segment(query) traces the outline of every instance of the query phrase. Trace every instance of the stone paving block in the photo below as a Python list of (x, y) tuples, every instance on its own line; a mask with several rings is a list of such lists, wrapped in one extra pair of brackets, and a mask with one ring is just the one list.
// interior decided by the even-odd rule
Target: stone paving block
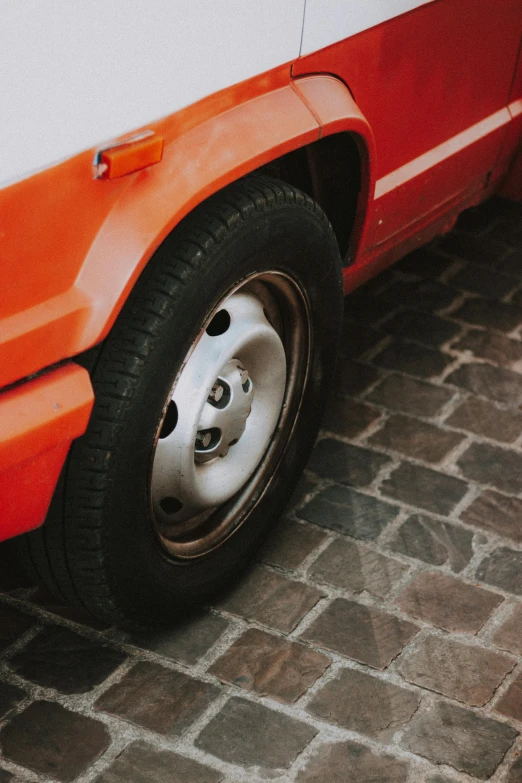
[(508, 771), (505, 783), (522, 783), (522, 757), (518, 757)]
[(511, 443), (517, 439), (522, 432), (522, 413), (511, 410), (501, 410), (491, 403), (477, 398), (469, 398), (445, 421), (447, 425), (495, 440), (499, 442)]
[(380, 367), (390, 370), (401, 372), (420, 378), (428, 378), (440, 376), (453, 359), (435, 350), (410, 342), (395, 340), (386, 347), (372, 359), (373, 363)]
[(484, 203), (484, 209), (488, 203), (491, 211), (500, 213), (501, 220), (499, 227), (499, 235), (504, 238), (503, 229), (512, 227), (513, 225), (517, 228), (517, 236), (522, 229), (522, 205), (518, 202), (509, 200), (499, 196), (495, 196)]
[(399, 528), (389, 544), (390, 549), (429, 564), (438, 565), (447, 565), (455, 572), (462, 571), (470, 561), (473, 554), (472, 542), (473, 534), (469, 531), (452, 524), (440, 521), (421, 515), (411, 515)]
[(397, 516), (399, 509), (395, 506), (383, 501), (342, 486), (330, 486), (320, 492), (298, 512), (300, 517), (315, 524), (358, 539), (367, 541), (376, 539), (384, 528)]
[(345, 321), (343, 328), (343, 333), (340, 346), (340, 356), (357, 358), (377, 345), (386, 336), (385, 332), (368, 326), (349, 321)]
[(503, 271), (516, 275), (521, 276), (522, 272), (522, 254), (519, 246), (522, 240), (522, 221), (519, 213), (512, 222), (502, 221), (498, 226), (498, 237), (507, 244), (511, 245), (508, 254), (499, 267)]
[(370, 285), (365, 285), (357, 290), (351, 295), (345, 299), (345, 308), (344, 306), (345, 317), (353, 321), (361, 322), (365, 325), (371, 325), (375, 327), (378, 324), (387, 316), (397, 308), (395, 303), (385, 296), (373, 295), (371, 291), (372, 285), (376, 285), (375, 281), (370, 281)]
[(268, 564), (287, 570), (292, 570), (298, 568), (306, 557), (318, 547), (326, 537), (326, 533), (320, 530), (315, 526), (306, 523), (288, 519), (282, 519), (276, 526), (260, 553), (259, 559)]
[(522, 605), (517, 604), (508, 618), (497, 631), (493, 637), (493, 641), (496, 646), (504, 650), (514, 653), (518, 655), (522, 655)]
[(128, 657), (122, 652), (91, 641), (67, 629), (59, 627), (50, 627), (45, 629), (35, 637), (18, 653), (9, 661), (10, 667), (21, 676), (44, 687), (53, 688), (64, 694), (72, 694), (87, 693), (106, 679)]
[(120, 682), (114, 684), (99, 697), (95, 704), (95, 709), (108, 713), (134, 724), (169, 737), (177, 737), (197, 719), (219, 693), (219, 689), (212, 685), (199, 681), (179, 672), (165, 668), (155, 663), (145, 662), (138, 662), (124, 677)]
[(15, 707), (16, 707), (27, 694), (23, 689), (10, 683), (0, 682), (0, 721)]
[(33, 617), (4, 604), (0, 604), (0, 652), (13, 643), (27, 631), (36, 624), (37, 620)]
[(190, 759), (173, 752), (158, 749), (142, 741), (138, 741), (133, 743), (121, 753), (109, 768), (95, 779), (95, 783), (218, 783), (224, 779), (223, 773)]
[(509, 718), (514, 719), (519, 722), (522, 722), (522, 675), (519, 674), (517, 678), (512, 682), (506, 691), (495, 704), (495, 711)]
[(399, 501), (442, 515), (448, 515), (457, 503), (463, 498), (467, 491), (467, 485), (461, 480), (412, 463), (404, 462), (392, 472), (389, 478), (382, 483), (381, 490), (382, 494)]
[(341, 598), (336, 598), (301, 635), (303, 639), (379, 670), (385, 669), (419, 630), (417, 626), (387, 613)]
[(487, 780), (495, 771), (518, 735), (517, 731), (505, 724), (487, 717), (481, 716), (461, 707), (440, 701), (429, 711), (415, 717), (406, 731), (401, 743), (406, 749), (437, 764), (447, 764), (480, 780)]
[(496, 367), (489, 364), (468, 363), (462, 366), (447, 376), (445, 382), (461, 387), (475, 394), (516, 407), (522, 402), (522, 376), (510, 370)]
[(420, 705), (420, 694), (397, 686), (360, 671), (344, 669), (316, 693), (308, 705), (307, 710), (310, 714), (346, 729), (386, 741), (390, 741), (396, 729), (408, 723)]
[(330, 479), (339, 483), (356, 487), (363, 487), (369, 485), (376, 477), (380, 469), (390, 461), (389, 457), (361, 447), (349, 444), (330, 438), (325, 438), (317, 443), (306, 468), (325, 478)]
[(334, 383), (335, 392), (339, 395), (357, 396), (361, 394), (376, 382), (381, 377), (379, 372), (374, 368), (346, 358), (339, 362)]
[(493, 270), (474, 264), (469, 263), (458, 271), (449, 281), (450, 286), (465, 291), (481, 295), (487, 298), (497, 299), (501, 299), (516, 287), (517, 283), (517, 279), (511, 276), (501, 273), (497, 270)]
[(433, 279), (425, 278), (426, 279), (402, 281), (397, 280), (397, 282), (386, 290), (385, 295), (392, 301), (400, 303), (402, 307), (409, 309), (423, 311), (435, 311), (449, 307), (459, 294), (456, 291), (448, 286)]
[[(522, 306), (522, 288), (519, 288), (511, 297), (511, 302), (515, 305)], [(522, 263), (521, 258), (522, 260), (522, 250), (517, 255), (516, 261), (517, 263), (516, 265), (520, 268)]]
[(466, 478), (476, 481), (481, 484), (490, 484), (502, 492), (517, 494), (522, 492), (522, 454), (517, 451), (505, 449), (491, 444), (481, 443), (472, 443), (456, 463)]
[(304, 474), (300, 478), (296, 487), (287, 505), (287, 511), (291, 511), (302, 504), (308, 494), (315, 490), (317, 486), (317, 482)]
[(300, 644), (252, 628), (247, 630), (208, 670), (222, 681), (276, 700), (283, 703), (293, 703), (307, 691), (325, 671), (331, 662), (329, 658)]
[(297, 774), (296, 783), (357, 783), (406, 783), (408, 772), (408, 764), (387, 754), (379, 755), (375, 754), (368, 748), (348, 740), (347, 742), (322, 745), (314, 755), (308, 761), (304, 769)]
[(33, 703), (22, 712), (14, 717), (0, 732), (0, 746), (3, 757), (33, 771), (67, 783), (74, 780), (85, 768), (96, 760), (108, 748), (110, 741), (110, 735), (104, 724), (89, 717), (75, 713), (57, 704), (45, 701), (38, 701)]
[(413, 274), (422, 277), (426, 277), (436, 279), (455, 263), (454, 261), (438, 254), (432, 246), (428, 245), (420, 248), (410, 253), (394, 265), (396, 269), (406, 273)]
[(389, 297), (387, 297), (387, 293), (390, 289), (397, 279), (403, 279), (400, 275), (398, 278), (396, 271), (391, 267), (382, 271), (365, 283), (363, 288), (358, 288), (357, 292), (365, 291), (373, 297), (378, 299), (380, 298), (386, 300), (388, 309), (395, 310), (395, 303), (389, 301)]
[(495, 196), (480, 206), (484, 211), (499, 214), (501, 219), (498, 225), (499, 235), (501, 238), (505, 238), (503, 231), (507, 228), (511, 228), (515, 225), (517, 236), (522, 229), (522, 207), (520, 203), (503, 198), (499, 196)]
[(42, 587), (39, 587), (36, 592), (31, 594), (30, 599), (31, 603), (57, 616), (64, 618), (93, 629), (103, 631), (110, 627), (108, 623), (103, 622), (92, 616), (89, 612), (85, 611), (78, 607), (59, 602), (57, 598)]
[(331, 431), (348, 438), (354, 438), (365, 430), (371, 424), (379, 418), (382, 414), (377, 408), (350, 398), (341, 397), (332, 395), (329, 400), (322, 423), (323, 430)]
[(356, 594), (365, 591), (382, 599), (386, 598), (408, 570), (408, 567), (393, 558), (388, 557), (357, 543), (347, 539), (337, 539), (332, 542), (313, 564), (308, 574), (317, 580), (349, 591)]
[(477, 498), (460, 515), (461, 520), (469, 525), (480, 528), (486, 532), (509, 538), (522, 544), (522, 500), (517, 498), (505, 496), (490, 490), (486, 490)]
[(471, 706), (482, 706), (489, 702), (508, 673), (513, 670), (517, 662), (513, 658), (481, 648), (463, 644), (448, 638), (442, 638), (430, 635), (423, 639), (399, 664), (399, 670), (407, 681), (465, 703)]
[(431, 463), (438, 463), (463, 441), (463, 436), (407, 416), (399, 415), (392, 415), (385, 423), (368, 441), (369, 445), (389, 449), (413, 458)]
[(265, 770), (286, 769), (290, 767), (297, 757), (308, 745), (317, 733), (316, 729), (309, 725), (268, 708), (260, 704), (256, 704), (237, 697), (231, 697), (221, 710), (203, 729), (194, 742), (197, 747), (227, 762), (248, 767), (260, 767)]
[(522, 308), (516, 305), (493, 301), (483, 298), (478, 297), (469, 299), (462, 304), (459, 308), (451, 313), (451, 317), (463, 321), (472, 325), (494, 330), (505, 333), (509, 333), (519, 326), (522, 321)]
[(500, 202), (498, 210), (502, 212), (500, 224), (498, 224), (498, 234), (502, 241), (519, 243), (518, 242), (522, 233), (522, 211), (520, 203), (496, 197), (492, 200), (494, 205), (496, 201)]
[(450, 632), (476, 634), (486, 622), (492, 613), (503, 601), (503, 597), (482, 588), (467, 584), (446, 574), (425, 572), (418, 575), (414, 579), (396, 600), (396, 604), (406, 613), (417, 619), (430, 623)]
[(367, 400), (393, 410), (421, 416), (435, 416), (453, 396), (453, 392), (447, 388), (433, 385), (410, 377), (392, 373), (384, 378), (367, 396)]
[(512, 550), (507, 547), (499, 547), (481, 561), (477, 569), (476, 575), (479, 580), (500, 588), (510, 593), (517, 595), (522, 595), (522, 552)]
[(166, 658), (172, 659), (188, 665), (195, 665), (218, 640), (229, 626), (228, 621), (221, 617), (205, 612), (183, 622), (179, 622), (171, 628), (160, 632), (136, 635), (137, 634), (128, 634), (127, 640), (137, 646), (154, 652)]
[[(502, 262), (499, 268), (505, 272), (519, 277), (522, 276), (522, 251), (514, 249), (513, 248)], [(520, 304), (520, 290), (517, 296), (513, 297), (513, 300), (518, 304)], [(519, 244), (521, 235), (520, 230), (520, 224), (519, 222), (517, 241)]]
[(249, 620), (254, 620), (271, 628), (287, 633), (291, 631), (313, 607), (323, 595), (319, 590), (302, 582), (290, 581), (279, 574), (258, 566), (251, 570), (234, 591), (220, 602), (220, 608)]
[(462, 326), (443, 318), (425, 313), (415, 313), (408, 311), (401, 311), (385, 322), (383, 327), (386, 331), (403, 339), (418, 342), (428, 347), (437, 348), (456, 336), (462, 331)]
[[(471, 238), (477, 239), (492, 230), (499, 222), (502, 216), (495, 211), (490, 209), (486, 210), (485, 206), (498, 200), (494, 198), (474, 208), (467, 209), (460, 214), (455, 227), (455, 232), (459, 237), (462, 233), (467, 234), (471, 234)], [(446, 236), (454, 236), (454, 232), (452, 234)]]
[[(507, 248), (501, 243), (490, 237), (486, 239), (480, 239), (475, 236), (469, 236), (457, 232), (453, 232), (437, 240), (437, 250), (443, 252), (460, 259), (489, 267), (496, 268), (500, 265), (507, 252)], [(479, 210), (479, 215), (482, 208), (482, 204)]]
[[(509, 200), (497, 196), (487, 201), (500, 202), (499, 208), (502, 212), (501, 219), (495, 226), (495, 235), (499, 241), (512, 246), (519, 245), (522, 240), (522, 210), (521, 205), (518, 201)], [(510, 252), (514, 252), (512, 247)]]
[(486, 331), (472, 329), (452, 345), (453, 350), (461, 352), (470, 351), (475, 357), (484, 359), (501, 367), (510, 367), (513, 363), (522, 360), (522, 341), (518, 340), (510, 339), (504, 336)]

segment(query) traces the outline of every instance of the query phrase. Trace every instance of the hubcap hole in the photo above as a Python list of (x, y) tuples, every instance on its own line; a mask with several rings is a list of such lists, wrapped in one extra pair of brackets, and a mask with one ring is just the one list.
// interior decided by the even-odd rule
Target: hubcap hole
[(183, 507), (182, 502), (178, 499), (174, 497), (164, 497), (160, 502), (160, 507), (166, 514), (171, 515), (178, 513)]
[(231, 321), (230, 315), (226, 309), (223, 309), (218, 311), (209, 324), (206, 331), (209, 336), (218, 336), (224, 334), (229, 328)]
[(250, 379), (248, 379), (242, 384), (242, 388), (245, 393), (247, 393), (250, 391), (251, 387), (252, 384)]
[(160, 440), (161, 439), (165, 438), (172, 433), (176, 426), (178, 421), (178, 411), (176, 403), (174, 401), (170, 401), (167, 410), (161, 429), (159, 436)]

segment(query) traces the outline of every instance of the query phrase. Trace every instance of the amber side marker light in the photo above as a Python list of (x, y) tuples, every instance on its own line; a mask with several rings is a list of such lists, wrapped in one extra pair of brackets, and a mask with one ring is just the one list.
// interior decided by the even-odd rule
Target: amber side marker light
[(97, 154), (94, 162), (96, 179), (112, 180), (148, 167), (161, 161), (163, 152), (164, 139), (150, 131), (125, 141), (100, 150)]

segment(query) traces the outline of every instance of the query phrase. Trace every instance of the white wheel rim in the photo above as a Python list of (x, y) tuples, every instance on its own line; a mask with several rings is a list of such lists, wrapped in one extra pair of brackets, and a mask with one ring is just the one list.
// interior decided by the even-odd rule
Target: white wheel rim
[(287, 367), (284, 346), (278, 333), (266, 317), (261, 300), (254, 294), (241, 289), (231, 294), (221, 305), (218, 314), (226, 328), (218, 334), (203, 330), (184, 365), (170, 394), (168, 404), (177, 414), (177, 421), (173, 429), (163, 427), (158, 439), (152, 463), (151, 496), (153, 511), (160, 526), (174, 527), (181, 533), (190, 527), (190, 521), (230, 500), (251, 478), (265, 453), (277, 426), (285, 394)]

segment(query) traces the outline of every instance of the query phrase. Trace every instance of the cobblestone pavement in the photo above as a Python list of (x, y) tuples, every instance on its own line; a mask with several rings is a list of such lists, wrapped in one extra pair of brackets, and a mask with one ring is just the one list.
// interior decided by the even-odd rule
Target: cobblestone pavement
[(297, 783), (443, 783), (486, 780), (505, 783), (522, 783), (522, 411), (522, 208), (496, 199), (460, 218), (456, 231), (414, 254), (347, 299), (343, 358), (324, 428), (294, 502), (256, 564), (235, 590), (187, 625), (151, 638), (132, 637), (58, 605), (9, 567), (4, 550), (0, 580), (0, 783), (49, 780), (109, 783), (198, 783), (280, 781)]

